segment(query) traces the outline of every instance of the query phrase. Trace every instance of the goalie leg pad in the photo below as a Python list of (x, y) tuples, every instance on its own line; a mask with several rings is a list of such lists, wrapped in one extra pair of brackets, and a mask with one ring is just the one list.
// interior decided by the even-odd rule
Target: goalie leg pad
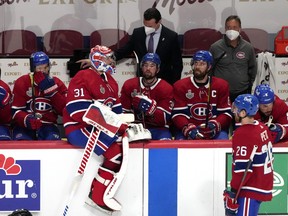
[(118, 172), (120, 168), (122, 161), (122, 146), (115, 142), (107, 149), (107, 150), (103, 155), (105, 158), (103, 163), (103, 167), (104, 167), (115, 172)]
[(115, 173), (109, 170), (102, 167), (99, 167), (98, 174), (93, 180), (91, 186), (90, 192), (88, 197), (91, 198), (84, 202), (92, 207), (99, 209), (107, 213), (114, 211), (105, 204), (103, 199), (104, 193), (107, 187), (111, 182), (113, 179)]

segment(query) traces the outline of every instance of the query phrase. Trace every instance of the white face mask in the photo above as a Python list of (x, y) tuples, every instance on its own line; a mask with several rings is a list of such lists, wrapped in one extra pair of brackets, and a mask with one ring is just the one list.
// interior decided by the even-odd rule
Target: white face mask
[(155, 28), (144, 26), (146, 35), (148, 35), (155, 32)]
[(239, 36), (239, 32), (234, 30), (228, 30), (226, 31), (226, 35), (230, 40), (234, 40)]

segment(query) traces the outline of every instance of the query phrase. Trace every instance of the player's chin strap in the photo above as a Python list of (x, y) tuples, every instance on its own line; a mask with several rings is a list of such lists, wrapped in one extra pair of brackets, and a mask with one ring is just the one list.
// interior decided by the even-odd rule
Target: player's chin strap
[[(122, 151), (123, 149), (122, 157), (122, 161), (121, 166), (119, 172), (115, 173), (112, 180), (111, 180), (106, 189), (103, 196), (103, 200), (106, 205), (114, 211), (118, 211), (121, 210), (121, 205), (114, 197), (114, 196), (120, 185), (125, 175), (127, 168), (128, 162), (129, 144), (127, 134), (125, 134), (122, 139)], [(102, 181), (98, 179), (97, 179), (100, 183)], [(101, 179), (103, 180), (106, 181), (105, 179)]]

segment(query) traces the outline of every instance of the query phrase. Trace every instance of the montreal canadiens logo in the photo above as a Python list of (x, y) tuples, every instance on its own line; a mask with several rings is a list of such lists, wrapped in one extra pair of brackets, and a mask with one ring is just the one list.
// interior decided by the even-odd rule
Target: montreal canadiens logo
[[(198, 104), (193, 104), (190, 109), (191, 116), (195, 119), (201, 121), (205, 120), (206, 118), (207, 108), (207, 104), (205, 103), (196, 103)], [(210, 112), (208, 113), (210, 119), (212, 117), (212, 113)], [(211, 111), (211, 104), (209, 108)]]
[(240, 59), (244, 59), (245, 57), (245, 53), (243, 52), (237, 52), (236, 55), (237, 58)]

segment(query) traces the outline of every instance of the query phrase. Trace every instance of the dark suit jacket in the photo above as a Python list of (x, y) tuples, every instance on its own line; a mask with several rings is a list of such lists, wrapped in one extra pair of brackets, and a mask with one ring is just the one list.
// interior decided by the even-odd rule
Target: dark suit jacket
[[(163, 79), (172, 84), (181, 78), (181, 74), (183, 67), (182, 55), (181, 52), (178, 40), (178, 34), (175, 32), (162, 25), (161, 36), (160, 34), (159, 42), (157, 46), (156, 52), (159, 56), (161, 60), (160, 70), (158, 74), (158, 77)], [(134, 29), (132, 34), (129, 40), (126, 45), (122, 47), (115, 51), (115, 55), (117, 60), (119, 60), (126, 57), (134, 51), (136, 52), (140, 61), (147, 52), (146, 43), (145, 45), (146, 36), (145, 31), (143, 26), (138, 28)]]

